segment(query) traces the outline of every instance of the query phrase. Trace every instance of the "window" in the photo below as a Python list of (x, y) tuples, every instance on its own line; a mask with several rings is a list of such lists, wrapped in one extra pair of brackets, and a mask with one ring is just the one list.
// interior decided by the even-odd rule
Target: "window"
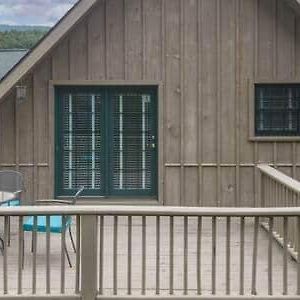
[(300, 85), (296, 84), (255, 84), (255, 130), (256, 136), (296, 136), (300, 135), (299, 117), (300, 107)]
[(56, 89), (56, 196), (72, 195), (80, 185), (84, 185), (86, 196), (157, 196), (157, 129), (156, 88), (144, 87), (111, 87), (101, 88), (91, 87), (73, 88), (61, 87)]

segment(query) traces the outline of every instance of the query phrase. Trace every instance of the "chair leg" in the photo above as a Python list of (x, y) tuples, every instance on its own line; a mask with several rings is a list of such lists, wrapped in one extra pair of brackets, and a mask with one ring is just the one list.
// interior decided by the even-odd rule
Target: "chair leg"
[(31, 253), (33, 253), (33, 246), (34, 240), (33, 242), (34, 236), (34, 231), (32, 231), (31, 236), (32, 237), (31, 240)]
[(22, 248), (22, 269), (24, 269), (24, 265), (25, 255), (25, 248), (24, 250), (25, 246), (25, 244), (24, 231), (23, 233)]
[(76, 252), (76, 248), (73, 237), (71, 229), (71, 227), (69, 227), (69, 233), (71, 242), (74, 252), (75, 254)]
[(10, 222), (10, 215), (8, 218), (8, 235), (7, 244), (8, 248), (10, 245), (10, 239), (11, 241), (10, 233), (11, 229)]
[(65, 241), (64, 248), (65, 252), (68, 262), (70, 268), (72, 268), (72, 264), (71, 261), (67, 248), (66, 242)]
[(4, 247), (5, 247), (3, 239), (0, 237), (0, 239), (1, 247), (0, 247), (2, 255), (4, 255)]

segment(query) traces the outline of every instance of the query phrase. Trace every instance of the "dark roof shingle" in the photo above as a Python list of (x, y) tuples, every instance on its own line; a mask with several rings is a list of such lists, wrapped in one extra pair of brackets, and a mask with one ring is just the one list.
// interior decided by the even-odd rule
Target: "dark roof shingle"
[(22, 57), (28, 52), (28, 50), (20, 49), (0, 49), (0, 79), (15, 65), (19, 62)]

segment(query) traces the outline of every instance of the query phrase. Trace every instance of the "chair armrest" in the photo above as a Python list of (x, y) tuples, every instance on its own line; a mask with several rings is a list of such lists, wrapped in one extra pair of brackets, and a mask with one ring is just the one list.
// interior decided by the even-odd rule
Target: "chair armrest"
[(50, 199), (46, 200), (48, 199), (44, 200), (36, 200), (35, 203), (40, 204), (62, 204), (71, 205), (74, 203), (71, 201), (66, 200)]
[(19, 191), (15, 191), (14, 194), (17, 195), (22, 193), (24, 191), (22, 190), (17, 190)]

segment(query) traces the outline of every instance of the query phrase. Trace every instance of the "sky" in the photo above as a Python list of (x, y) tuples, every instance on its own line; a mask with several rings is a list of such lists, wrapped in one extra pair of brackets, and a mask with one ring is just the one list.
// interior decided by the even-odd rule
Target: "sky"
[(19, 25), (40, 25), (53, 26), (78, 0), (0, 0), (0, 24)]

